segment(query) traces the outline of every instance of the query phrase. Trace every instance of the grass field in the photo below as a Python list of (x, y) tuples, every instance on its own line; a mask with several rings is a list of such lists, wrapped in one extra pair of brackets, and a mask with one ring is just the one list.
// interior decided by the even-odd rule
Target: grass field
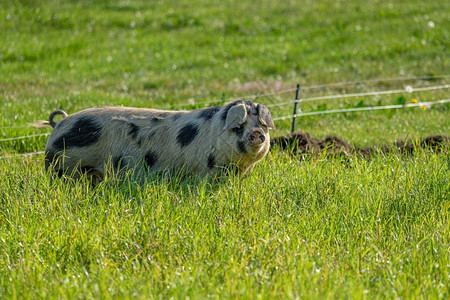
[[(447, 147), (439, 154), (423, 148), (408, 156), (398, 153), (378, 154), (370, 158), (317, 156), (296, 157), (275, 149), (244, 179), (232, 175), (215, 182), (193, 178), (170, 178), (150, 177), (141, 186), (131, 173), (122, 180), (111, 177), (94, 187), (85, 178), (75, 183), (52, 178), (44, 171), (43, 156), (0, 158), (0, 298), (338, 298), (368, 298), (445, 299), (450, 297), (450, 182), (450, 155)], [(26, 124), (45, 118), (56, 108), (72, 113), (91, 106), (112, 105), (164, 108), (192, 108), (208, 106), (211, 101), (225, 102), (242, 96), (278, 92), (303, 84), (302, 97), (332, 94), (435, 86), (449, 83), (449, 59), (450, 26), (448, 1), (363, 1), (130, 1), (0, 1), (0, 156), (44, 150), (46, 135), (14, 140), (10, 138), (50, 132)], [(389, 143), (399, 139), (450, 134), (450, 106), (445, 104), (426, 109), (418, 108), (305, 117), (298, 120), (298, 128), (318, 138), (335, 134), (353, 145), (364, 146)], [(431, 91), (357, 98), (346, 100), (305, 102), (299, 106), (306, 111), (438, 100), (450, 98), (448, 88)], [(436, 78), (395, 81), (381, 81), (312, 89), (306, 87), (321, 84), (425, 75)], [(254, 100), (269, 105), (293, 100), (294, 92), (259, 97)], [(272, 107), (274, 118), (291, 114), (293, 105)], [(273, 136), (289, 133), (290, 120), (278, 121)]]

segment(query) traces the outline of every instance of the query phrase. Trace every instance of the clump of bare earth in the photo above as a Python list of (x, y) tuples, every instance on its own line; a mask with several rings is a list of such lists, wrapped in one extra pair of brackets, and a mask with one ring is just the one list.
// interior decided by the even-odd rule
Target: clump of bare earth
[(448, 136), (440, 135), (435, 135), (415, 140), (409, 139), (403, 140), (399, 140), (391, 144), (367, 147), (361, 147), (353, 146), (336, 136), (329, 136), (322, 140), (311, 137), (308, 133), (302, 132), (299, 131), (285, 136), (276, 137), (271, 140), (271, 146), (278, 146), (280, 149), (288, 151), (294, 154), (313, 154), (324, 153), (332, 155), (343, 155), (345, 156), (357, 154), (366, 157), (376, 152), (380, 152), (387, 153), (393, 151), (399, 151), (404, 154), (411, 154), (418, 148), (428, 149), (439, 152), (445, 147), (448, 147), (450, 143), (450, 139)]

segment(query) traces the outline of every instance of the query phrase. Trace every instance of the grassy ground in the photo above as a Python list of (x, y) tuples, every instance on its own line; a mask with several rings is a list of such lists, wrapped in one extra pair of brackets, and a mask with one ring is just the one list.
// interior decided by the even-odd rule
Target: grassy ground
[[(410, 156), (380, 154), (370, 159), (319, 157), (296, 158), (275, 150), (244, 180), (233, 176), (212, 182), (189, 178), (180, 179), (150, 178), (144, 186), (137, 185), (131, 176), (120, 182), (111, 177), (94, 188), (85, 180), (75, 183), (50, 178), (43, 168), (42, 157), (0, 159), (0, 298), (172, 297), (313, 298), (449, 298), (449, 225), (450, 195), (449, 152), (433, 153), (425, 149)], [(447, 1), (228, 1), (1, 1), (0, 9), (0, 156), (44, 150), (46, 136), (15, 140), (2, 139), (49, 132), (28, 127), (27, 123), (46, 118), (55, 108), (72, 113), (91, 106), (104, 105), (181, 108), (203, 107), (202, 103), (293, 88), (297, 82), (304, 85), (421, 75), (443, 75), (449, 72), (448, 43), (450, 36)], [(359, 146), (387, 143), (401, 138), (450, 133), (449, 104), (429, 108), (305, 117), (298, 121), (298, 127), (319, 139), (331, 133)], [(448, 98), (448, 88), (434, 91), (300, 104), (304, 111), (363, 106), (429, 101)], [(317, 89), (302, 89), (302, 97), (333, 94), (447, 84), (448, 77), (423, 80), (385, 81)], [(294, 92), (257, 98), (261, 103), (274, 104), (292, 100)], [(278, 121), (273, 136), (289, 132), (290, 120)], [(292, 105), (272, 107), (274, 118), (290, 114)]]
[(421, 152), (411, 157), (399, 159), (397, 155), (366, 160), (312, 159), (301, 162), (282, 153), (272, 153), (249, 178), (243, 181), (236, 177), (226, 178), (214, 184), (192, 180), (150, 180), (141, 188), (130, 178), (121, 183), (110, 179), (93, 188), (84, 181), (73, 184), (59, 180), (51, 182), (42, 169), (41, 161), (14, 161), (1, 178), (2, 213), (0, 291), (3, 295), (32, 298), (37, 296), (74, 298), (121, 296), (146, 298), (150, 295), (161, 297), (272, 297), (277, 295), (283, 297), (372, 298), (376, 297), (425, 298), (446, 298), (448, 294), (449, 228), (449, 176), (447, 156)]

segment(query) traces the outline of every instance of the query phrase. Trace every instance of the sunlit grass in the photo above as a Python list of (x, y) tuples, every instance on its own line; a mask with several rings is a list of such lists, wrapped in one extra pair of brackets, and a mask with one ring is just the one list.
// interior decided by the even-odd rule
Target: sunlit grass
[[(302, 99), (329, 94), (405, 89), (403, 94), (300, 103), (299, 108), (306, 111), (430, 101), (448, 98), (448, 89), (409, 94), (405, 87), (431, 86), (448, 83), (448, 78), (376, 82), (312, 89), (305, 88), (316, 84), (448, 73), (447, 43), (449, 36), (447, 1), (257, 1), (15, 1), (0, 1), (0, 141), (0, 200), (0, 298), (266, 298), (370, 298), (449, 299), (449, 148), (438, 154), (421, 148), (408, 157), (399, 153), (379, 153), (367, 159), (357, 157), (293, 156), (275, 149), (245, 179), (230, 175), (215, 180), (149, 175), (144, 183), (130, 174), (120, 178), (112, 176), (95, 186), (84, 178), (76, 182), (50, 176), (44, 169), (43, 156), (2, 158), (6, 155), (44, 150), (47, 136), (10, 140), (17, 137), (48, 133), (52, 130), (28, 127), (29, 122), (47, 119), (52, 110), (61, 109), (71, 113), (93, 106), (114, 105), (163, 108), (199, 108), (213, 101), (220, 103), (239, 97), (291, 89), (300, 82)], [(300, 117), (296, 127), (318, 139), (333, 134), (356, 146), (381, 145), (400, 139), (450, 134), (449, 105), (440, 105), (425, 110), (420, 108)], [(255, 98), (259, 103), (272, 104), (294, 100), (294, 92)], [(277, 122), (273, 137), (290, 132), (291, 119)], [(274, 118), (292, 114), (292, 105), (271, 107)]]
[(242, 296), (249, 297), (277, 295), (288, 297), (353, 297), (382, 295), (412, 298), (421, 296), (445, 298), (447, 292), (449, 187), (448, 156), (420, 151), (413, 156), (400, 158), (398, 154), (362, 159), (309, 158), (302, 161), (282, 153), (274, 152), (257, 167), (253, 175), (243, 180), (232, 176), (216, 182), (181, 179), (154, 178), (143, 185), (136, 184), (131, 176), (118, 182), (112, 177), (94, 188), (85, 180), (75, 183), (59, 179), (50, 180), (39, 160), (2, 160), (1, 198), (2, 226), (0, 237), (2, 252), (1, 285), (5, 296), (32, 297), (46, 293), (68, 297), (155, 295), (184, 297), (189, 296)]

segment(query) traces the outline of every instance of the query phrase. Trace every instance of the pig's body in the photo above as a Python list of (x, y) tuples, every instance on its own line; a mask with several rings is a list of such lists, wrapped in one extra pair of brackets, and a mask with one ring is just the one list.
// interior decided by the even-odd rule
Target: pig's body
[(270, 144), (268, 129), (274, 127), (272, 118), (267, 107), (247, 101), (237, 101), (223, 106), (191, 111), (166, 111), (138, 108), (114, 107), (100, 107), (87, 109), (67, 117), (58, 123), (53, 122), (54, 114), (49, 118), (54, 130), (48, 140), (46, 147), (46, 169), (51, 168), (60, 175), (67, 174), (76, 177), (82, 172), (101, 177), (107, 172), (108, 167), (116, 171), (126, 169), (158, 171), (183, 170), (196, 173), (202, 176), (215, 173), (224, 167), (235, 164), (242, 175), (250, 173), (255, 163), (262, 159), (268, 152)]

